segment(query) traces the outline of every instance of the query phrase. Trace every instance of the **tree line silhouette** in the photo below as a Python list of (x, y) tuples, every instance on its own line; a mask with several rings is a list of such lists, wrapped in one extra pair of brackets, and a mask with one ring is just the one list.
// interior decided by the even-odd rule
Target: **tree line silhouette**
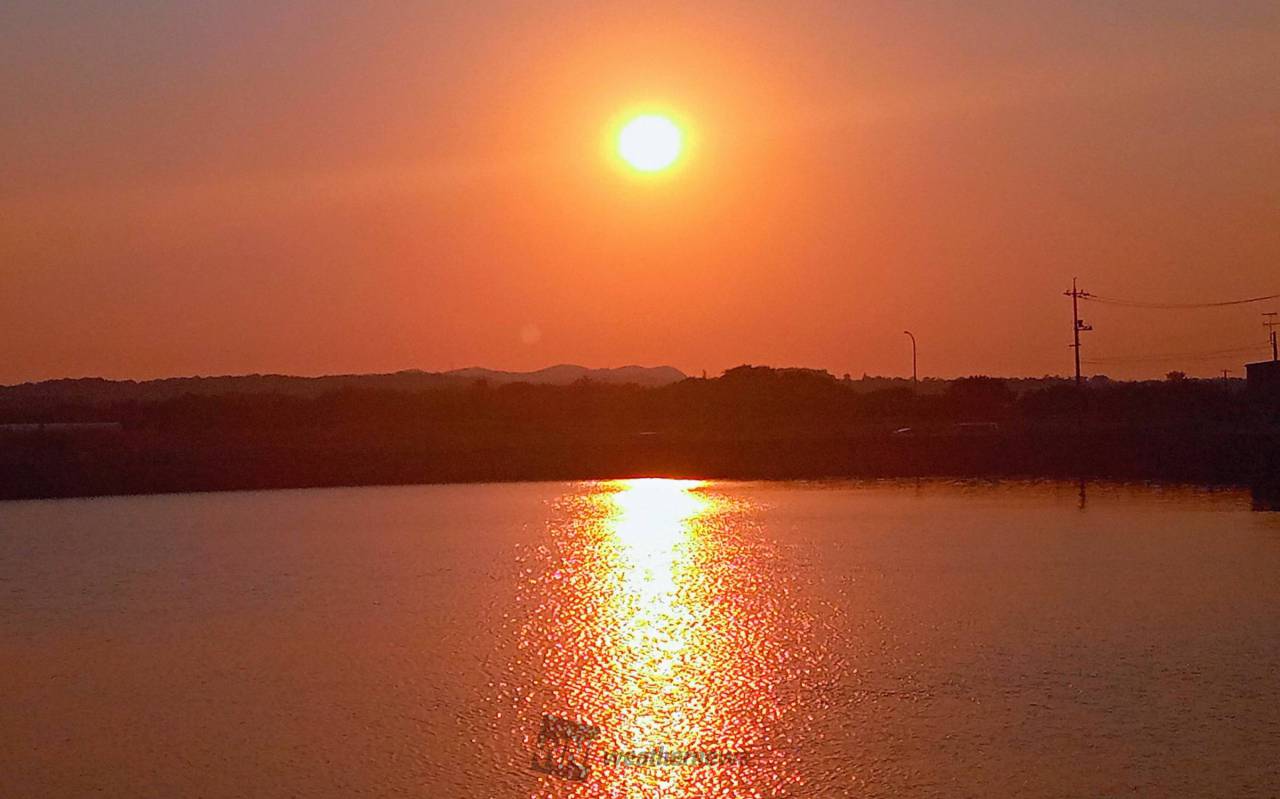
[(313, 396), (278, 393), (189, 394), (159, 400), (60, 398), (44, 393), (0, 392), (0, 424), (119, 422), (119, 430), (13, 430), (0, 433), (0, 497), (23, 497), (422, 482), (599, 478), (639, 475), (758, 478), (921, 475), (1097, 477), (1235, 482), (1273, 480), (1277, 473), (1277, 409), (1233, 383), (1187, 379), (1141, 382), (1094, 380), (1081, 390), (1061, 379), (1024, 380), (972, 377), (913, 387), (908, 381), (886, 381), (887, 387), (873, 388), (817, 370), (741, 366), (713, 379), (688, 379), (657, 388), (578, 381), (572, 385), (490, 384), (483, 381), (423, 390), (347, 387)]

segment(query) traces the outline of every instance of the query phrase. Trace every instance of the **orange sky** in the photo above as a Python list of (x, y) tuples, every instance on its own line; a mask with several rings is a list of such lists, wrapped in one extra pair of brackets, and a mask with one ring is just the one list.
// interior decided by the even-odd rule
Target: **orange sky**
[[(0, 368), (0, 383), (68, 376), (144, 377), (259, 372), (308, 374), (486, 366), (670, 364), (692, 373), (750, 362), (876, 374), (909, 373), (908, 327), (919, 337), (924, 375), (1068, 373), (1071, 275), (1097, 293), (1178, 303), (1280, 293), (1280, 5), (1272, 2), (930, 3), (401, 3), (269, 2), (96, 4), (11, 1), (0, 7)], [(1087, 307), (1086, 357), (1214, 350), (1265, 341), (1257, 305), (1224, 310), (1168, 312)], [(619, 112), (640, 103), (662, 103), (688, 120), (697, 145), (670, 179), (638, 182), (603, 156), (602, 132)], [(1235, 358), (1098, 367), (1115, 377), (1153, 375), (1175, 368), (1208, 375), (1243, 361)]]

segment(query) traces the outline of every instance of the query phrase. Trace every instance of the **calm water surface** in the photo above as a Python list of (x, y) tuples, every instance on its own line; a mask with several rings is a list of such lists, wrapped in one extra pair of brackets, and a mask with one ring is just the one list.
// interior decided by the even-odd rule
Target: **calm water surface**
[(0, 503), (0, 797), (308, 797), (385, 796), (480, 797), (1276, 796), (1280, 786), (1280, 514), (1252, 513), (1247, 493), (1112, 486), (1053, 484), (774, 483), (624, 482), (375, 488)]

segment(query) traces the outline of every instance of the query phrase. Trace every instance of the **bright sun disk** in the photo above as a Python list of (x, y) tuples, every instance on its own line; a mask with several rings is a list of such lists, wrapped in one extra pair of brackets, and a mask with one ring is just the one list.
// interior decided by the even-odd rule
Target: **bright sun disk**
[(683, 145), (683, 136), (678, 126), (668, 117), (655, 114), (645, 114), (633, 118), (622, 127), (617, 142), (619, 156), (635, 170), (642, 172), (656, 172), (671, 166), (680, 155)]

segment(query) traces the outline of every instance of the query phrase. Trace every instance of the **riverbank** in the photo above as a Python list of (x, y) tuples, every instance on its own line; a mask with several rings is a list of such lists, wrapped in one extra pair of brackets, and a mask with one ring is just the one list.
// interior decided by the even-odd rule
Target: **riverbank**
[(91, 430), (73, 434), (58, 430), (6, 435), (0, 447), (0, 499), (12, 499), (345, 486), (618, 478), (641, 475), (735, 479), (899, 478), (904, 477), (1104, 479), (1257, 486), (1280, 485), (1280, 435), (1274, 431), (1213, 429), (1208, 427), (1085, 429), (1055, 426), (954, 432), (865, 432), (835, 435), (671, 435), (656, 433), (609, 435), (593, 432), (463, 436), (342, 430), (238, 431)]

